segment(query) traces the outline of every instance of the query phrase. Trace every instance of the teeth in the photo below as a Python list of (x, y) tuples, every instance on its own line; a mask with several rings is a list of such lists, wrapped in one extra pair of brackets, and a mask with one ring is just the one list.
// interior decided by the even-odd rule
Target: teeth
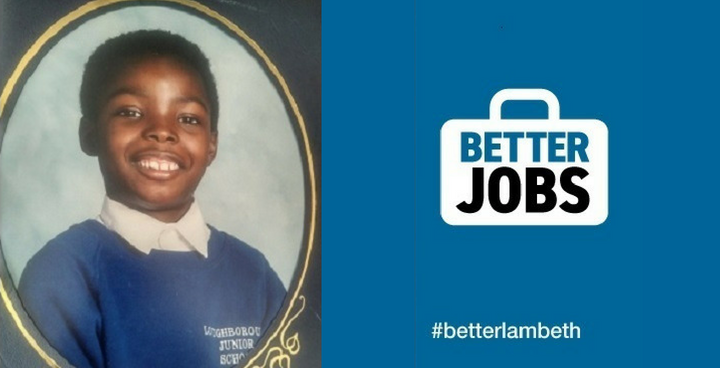
[(142, 168), (161, 171), (174, 171), (179, 169), (179, 165), (177, 163), (170, 161), (158, 160), (154, 160), (142, 160), (138, 163)]

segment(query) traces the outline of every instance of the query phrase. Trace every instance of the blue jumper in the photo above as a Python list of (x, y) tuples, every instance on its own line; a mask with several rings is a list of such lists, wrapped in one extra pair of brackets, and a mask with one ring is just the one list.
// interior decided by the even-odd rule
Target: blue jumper
[(207, 259), (195, 252), (152, 251), (146, 255), (127, 244), (124, 239), (95, 220), (88, 220), (72, 227), (52, 240), (30, 260), (23, 273), (19, 287), (20, 296), (25, 308), (43, 335), (70, 363), (79, 368), (92, 367), (212, 367), (235, 366), (250, 353), (277, 313), (285, 296), (284, 286), (261, 253), (236, 238), (211, 227)]

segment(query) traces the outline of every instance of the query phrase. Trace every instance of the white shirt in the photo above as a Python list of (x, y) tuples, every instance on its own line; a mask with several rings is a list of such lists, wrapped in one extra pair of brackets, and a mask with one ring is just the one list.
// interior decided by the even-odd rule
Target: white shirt
[(114, 231), (124, 238), (133, 247), (146, 254), (152, 250), (183, 251), (197, 251), (207, 259), (207, 252), (210, 230), (204, 220), (197, 203), (193, 203), (187, 212), (177, 223), (165, 223), (150, 216), (128, 207), (121, 203), (106, 197), (103, 204), (99, 219), (109, 230)]

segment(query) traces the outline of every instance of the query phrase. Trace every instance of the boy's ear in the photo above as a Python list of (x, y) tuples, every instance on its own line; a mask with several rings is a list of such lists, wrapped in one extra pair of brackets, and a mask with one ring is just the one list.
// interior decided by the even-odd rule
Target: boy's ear
[(211, 134), (209, 147), (208, 152), (208, 166), (213, 162), (215, 158), (217, 153), (218, 141), (218, 136), (217, 132), (212, 132)]
[(79, 136), (80, 144), (82, 151), (88, 155), (93, 157), (98, 155), (98, 141), (96, 124), (89, 119), (83, 116), (80, 121), (79, 132)]

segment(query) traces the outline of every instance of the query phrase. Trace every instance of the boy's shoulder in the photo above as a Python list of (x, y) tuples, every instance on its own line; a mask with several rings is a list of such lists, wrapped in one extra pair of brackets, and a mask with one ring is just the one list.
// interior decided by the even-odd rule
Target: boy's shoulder
[(19, 290), (23, 296), (41, 298), (45, 292), (60, 285), (66, 290), (79, 290), (94, 279), (96, 274), (95, 260), (103, 244), (112, 241), (112, 234), (102, 224), (95, 220), (87, 220), (72, 226), (52, 239), (29, 260), (20, 279)]
[(218, 229), (208, 224), (211, 231), (211, 236), (209, 242), (209, 246), (211, 254), (214, 252), (221, 257), (228, 257), (244, 264), (251, 264), (263, 267), (269, 267), (269, 264), (262, 252), (234, 236)]
[(112, 233), (102, 224), (96, 220), (88, 220), (73, 225), (49, 241), (33, 258), (44, 257), (48, 258), (61, 257), (88, 257), (97, 252), (102, 245), (112, 238)]
[(219, 269), (232, 270), (233, 277), (224, 279), (231, 283), (233, 288), (238, 288), (238, 280), (244, 283), (245, 290), (257, 289), (257, 295), (267, 296), (273, 306), (269, 310), (278, 311), (287, 291), (278, 276), (262, 252), (234, 236), (208, 225), (211, 231), (211, 235), (209, 243), (209, 257), (213, 263), (223, 263), (225, 267), (216, 267)]

